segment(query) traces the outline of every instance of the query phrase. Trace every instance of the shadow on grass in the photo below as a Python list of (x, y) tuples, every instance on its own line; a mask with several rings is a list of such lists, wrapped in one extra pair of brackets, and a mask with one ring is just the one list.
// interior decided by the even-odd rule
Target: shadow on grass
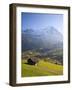
[(34, 64), (30, 63), (23, 63), (29, 65), (33, 65), (36, 66)]

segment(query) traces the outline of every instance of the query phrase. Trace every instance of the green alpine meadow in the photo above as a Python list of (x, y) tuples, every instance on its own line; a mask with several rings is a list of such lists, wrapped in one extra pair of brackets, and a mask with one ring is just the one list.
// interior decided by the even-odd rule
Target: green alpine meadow
[(63, 66), (61, 65), (59, 65), (52, 63), (41, 60), (38, 64), (34, 66), (35, 65), (24, 64), (28, 61), (25, 60), (23, 61), (22, 62), (22, 77), (26, 77), (39, 76), (47, 76), (58, 75), (62, 75), (63, 73)]

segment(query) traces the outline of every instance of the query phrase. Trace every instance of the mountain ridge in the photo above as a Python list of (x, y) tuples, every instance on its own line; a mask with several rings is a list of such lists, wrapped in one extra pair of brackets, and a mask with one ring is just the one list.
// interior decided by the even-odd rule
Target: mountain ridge
[(21, 36), (22, 40), (22, 50), (23, 52), (26, 48), (26, 50), (31, 49), (31, 50), (34, 49), (42, 48), (46, 48), (50, 49), (51, 48), (62, 47), (63, 45), (63, 37), (61, 33), (55, 28), (52, 26), (50, 27), (49, 27), (42, 29), (38, 30), (40, 29), (36, 30), (34, 29), (30, 29), (22, 30), (22, 38)]

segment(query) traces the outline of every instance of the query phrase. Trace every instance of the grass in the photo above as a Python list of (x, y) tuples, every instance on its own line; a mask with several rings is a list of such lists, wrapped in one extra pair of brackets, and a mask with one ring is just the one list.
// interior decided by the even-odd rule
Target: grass
[(21, 67), (22, 65), (21, 70), (22, 71), (21, 74), (22, 77), (26, 77), (39, 76), (48, 76), (61, 75), (63, 74), (63, 67), (64, 66), (55, 64), (53, 63), (43, 61), (45, 60), (40, 60), (37, 65), (32, 65), (26, 64), (27, 62), (27, 60), (22, 60), (22, 64)]

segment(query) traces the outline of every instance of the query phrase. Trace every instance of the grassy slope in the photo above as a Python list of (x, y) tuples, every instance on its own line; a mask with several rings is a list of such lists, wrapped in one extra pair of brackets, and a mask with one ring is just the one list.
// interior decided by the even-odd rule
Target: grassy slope
[(36, 76), (47, 76), (58, 75), (62, 75), (63, 73), (63, 66), (54, 64), (49, 62), (46, 62), (42, 60), (40, 60), (38, 64), (34, 66), (35, 65), (31, 65), (25, 64), (27, 62), (24, 60), (22, 60), (22, 77)]

